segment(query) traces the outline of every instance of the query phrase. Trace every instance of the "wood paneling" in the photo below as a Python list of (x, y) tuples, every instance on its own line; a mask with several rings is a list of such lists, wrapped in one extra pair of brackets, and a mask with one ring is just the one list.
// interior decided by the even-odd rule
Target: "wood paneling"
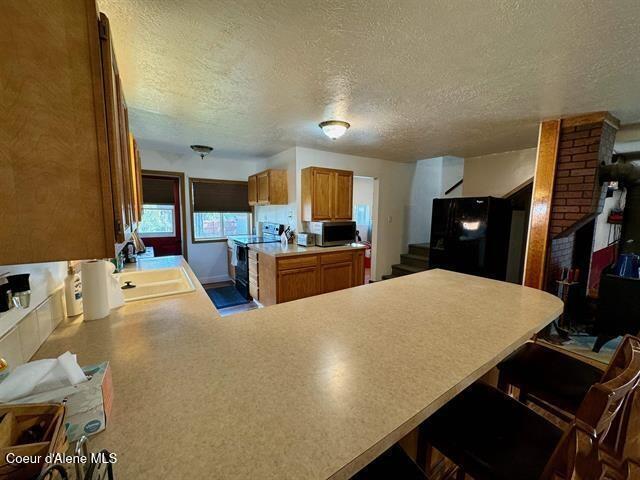
[(277, 278), (278, 303), (282, 303), (311, 296), (316, 295), (318, 291), (318, 284), (317, 266), (278, 271)]
[(304, 221), (348, 220), (352, 219), (353, 187), (353, 172), (349, 171), (314, 167), (309, 167), (302, 170), (301, 175), (301, 189), (302, 217)]
[(547, 251), (549, 240), (549, 227), (551, 211), (551, 206), (560, 131), (560, 120), (543, 121), (540, 125), (532, 199), (531, 216), (525, 263), (524, 279), (523, 284), (534, 288), (542, 289), (544, 285)]

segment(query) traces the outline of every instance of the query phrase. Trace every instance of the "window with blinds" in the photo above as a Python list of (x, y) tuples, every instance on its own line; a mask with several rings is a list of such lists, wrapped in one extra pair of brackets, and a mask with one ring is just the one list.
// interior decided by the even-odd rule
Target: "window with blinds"
[(190, 185), (192, 216), (192, 236), (193, 242), (202, 242), (223, 240), (232, 235), (246, 235), (251, 234), (252, 226), (252, 219), (251, 208), (248, 203), (248, 182), (190, 178)]

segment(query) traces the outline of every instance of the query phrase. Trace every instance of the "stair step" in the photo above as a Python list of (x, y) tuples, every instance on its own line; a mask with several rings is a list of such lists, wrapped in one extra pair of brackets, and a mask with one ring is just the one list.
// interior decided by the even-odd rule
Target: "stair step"
[(409, 265), (413, 266), (422, 267), (427, 267), (429, 263), (429, 259), (428, 256), (417, 255), (413, 254), (401, 254), (401, 264)]
[(409, 254), (423, 256), (428, 257), (429, 253), (429, 244), (427, 243), (421, 243), (417, 244), (409, 244)]
[(427, 270), (427, 266), (422, 267), (418, 267), (409, 265), (401, 264), (392, 265), (392, 275), (400, 276), (405, 275), (421, 272)]
[(382, 280), (386, 280), (390, 279), (395, 278), (398, 276), (391, 274), (387, 275), (383, 275), (382, 277)]

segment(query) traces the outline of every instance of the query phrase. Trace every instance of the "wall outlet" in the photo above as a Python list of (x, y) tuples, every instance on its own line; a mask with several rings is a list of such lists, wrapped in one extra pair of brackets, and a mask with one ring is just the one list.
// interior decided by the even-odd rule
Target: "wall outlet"
[(387, 220), (390, 225), (392, 222), (392, 216), (388, 216), (388, 219)]

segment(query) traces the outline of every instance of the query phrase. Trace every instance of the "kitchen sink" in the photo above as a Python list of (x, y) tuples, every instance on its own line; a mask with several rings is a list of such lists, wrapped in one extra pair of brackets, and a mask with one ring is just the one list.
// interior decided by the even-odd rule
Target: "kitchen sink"
[(137, 271), (125, 271), (119, 274), (119, 282), (121, 286), (125, 286), (130, 281), (129, 285), (135, 285), (135, 287), (122, 289), (124, 296), (125, 302), (129, 302), (158, 297), (191, 292), (195, 290), (194, 285), (184, 268), (180, 267), (170, 268)]

